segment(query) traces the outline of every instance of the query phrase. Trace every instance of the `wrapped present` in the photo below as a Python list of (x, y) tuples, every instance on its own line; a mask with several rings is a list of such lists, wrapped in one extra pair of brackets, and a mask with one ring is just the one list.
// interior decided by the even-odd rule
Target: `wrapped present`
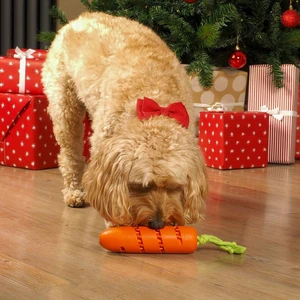
[(300, 159), (300, 83), (298, 87), (299, 88), (298, 93), (298, 100), (297, 113), (298, 113), (296, 125), (296, 150), (295, 157), (296, 159)]
[(43, 94), (43, 86), (41, 80), (41, 73), (42, 67), (44, 60), (34, 58), (32, 54), (34, 50), (29, 49), (25, 53), (20, 50), (15, 50), (19, 53), (13, 57), (5, 56), (0, 56), (0, 92), (18, 93), (37, 94)]
[[(40, 59), (45, 60), (48, 53), (48, 50), (40, 49), (34, 49), (31, 55), (36, 59)], [(6, 55), (10, 57), (15, 57), (13, 56), (18, 55), (18, 50), (16, 49), (20, 49), (23, 52), (25, 52), (32, 49), (23, 48), (19, 48), (17, 47), (14, 49), (8, 49), (6, 53)]]
[(193, 91), (194, 107), (195, 114), (196, 118), (196, 125), (198, 128), (199, 112), (202, 111), (206, 111), (208, 107), (210, 107), (216, 103), (221, 103), (226, 111), (244, 111), (245, 98), (247, 83), (248, 74), (247, 72), (234, 69), (229, 67), (227, 68), (216, 68), (213, 72), (213, 86), (210, 88), (206, 88), (202, 87), (196, 75), (190, 76), (191, 83)]
[(200, 112), (200, 121), (199, 145), (204, 155), (206, 161), (206, 165), (213, 168), (222, 169), (236, 169), (247, 168), (266, 167), (268, 164), (267, 156), (268, 152), (268, 134), (269, 114), (260, 112), (228, 112)]
[(299, 79), (299, 69), (292, 65), (282, 65), (281, 68), (284, 74), (284, 88), (276, 88), (273, 83), (270, 74), (271, 70), (271, 66), (267, 65), (255, 65), (250, 66), (249, 75), (248, 109), (250, 111), (263, 111), (268, 112), (271, 116), (269, 119), (269, 145), (268, 162), (273, 163), (280, 163), (287, 164), (295, 162), (297, 106)]
[(57, 167), (57, 156), (59, 151), (59, 147), (56, 142), (53, 132), (52, 126), (52, 122), (47, 112), (48, 102), (46, 96), (42, 95), (14, 94), (6, 93), (0, 93), (0, 165), (3, 165), (37, 170), (41, 169)]

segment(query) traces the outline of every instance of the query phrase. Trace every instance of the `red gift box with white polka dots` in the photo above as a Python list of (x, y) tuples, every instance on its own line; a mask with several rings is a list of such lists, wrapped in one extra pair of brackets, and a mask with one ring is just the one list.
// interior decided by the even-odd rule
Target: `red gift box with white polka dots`
[[(0, 56), (0, 93), (20, 93), (20, 66), (21, 60), (16, 58), (5, 56)], [(32, 58), (34, 59), (27, 59), (24, 77), (25, 86), (24, 87), (24, 93), (29, 94), (36, 94), (38, 95), (43, 94), (43, 86), (41, 80), (41, 72), (44, 60), (40, 59)]]
[[(35, 51), (36, 52), (32, 53), (32, 56), (37, 59), (41, 59), (45, 60), (48, 53), (48, 50), (40, 49), (34, 49)], [(7, 56), (12, 57), (16, 54), (16, 50), (14, 49), (8, 49), (6, 53)], [(29, 49), (27, 48), (20, 48), (21, 51), (25, 52)]]
[(14, 94), (6, 93), (0, 93), (0, 165), (24, 168), (35, 170), (58, 167), (57, 156), (59, 151), (59, 147), (55, 139), (53, 132), (52, 122), (47, 112), (48, 102), (46, 96), (42, 95)]
[(268, 164), (268, 139), (269, 117), (268, 113), (256, 112), (228, 112), (200, 112), (199, 137), (199, 145), (205, 157), (206, 165), (213, 168), (222, 169), (238, 169), (247, 168), (266, 167)]

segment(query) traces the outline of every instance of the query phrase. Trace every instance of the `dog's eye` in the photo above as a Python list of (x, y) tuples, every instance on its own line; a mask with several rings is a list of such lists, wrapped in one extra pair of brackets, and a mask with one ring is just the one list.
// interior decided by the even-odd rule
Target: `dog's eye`
[(146, 186), (140, 183), (129, 183), (128, 187), (130, 192), (139, 193), (146, 193), (152, 190), (153, 188), (153, 184), (150, 183), (147, 185)]

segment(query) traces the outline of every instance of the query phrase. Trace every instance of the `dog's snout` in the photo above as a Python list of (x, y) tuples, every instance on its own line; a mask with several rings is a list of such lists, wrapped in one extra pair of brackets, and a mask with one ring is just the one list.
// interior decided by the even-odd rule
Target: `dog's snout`
[(165, 223), (163, 220), (159, 219), (152, 219), (154, 220), (150, 220), (148, 223), (148, 227), (152, 229), (160, 229), (164, 228), (166, 224)]

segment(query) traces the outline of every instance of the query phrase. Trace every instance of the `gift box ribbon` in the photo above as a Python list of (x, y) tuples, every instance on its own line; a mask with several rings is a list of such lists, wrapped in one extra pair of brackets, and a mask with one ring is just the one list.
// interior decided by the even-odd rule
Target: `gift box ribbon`
[(269, 108), (265, 105), (264, 105), (260, 107), (260, 111), (262, 112), (266, 112), (267, 113), (277, 120), (277, 121), (281, 121), (282, 120), (284, 116), (288, 116), (297, 117), (297, 113), (296, 111), (286, 110), (280, 110), (279, 107), (277, 107), (274, 109), (269, 110)]
[(244, 106), (244, 102), (225, 103), (218, 102), (215, 103), (210, 105), (211, 104), (197, 103), (193, 103), (193, 106), (195, 107), (204, 108), (208, 110), (206, 111), (228, 111), (228, 107), (239, 106), (243, 107)]
[(215, 104), (209, 107), (207, 107), (207, 110), (210, 111), (217, 111), (215, 112), (221, 111), (225, 111), (226, 109), (223, 103), (217, 102)]
[(26, 70), (26, 63), (27, 59), (31, 59), (35, 58), (31, 55), (36, 51), (32, 49), (28, 49), (28, 50), (24, 52), (18, 47), (16, 47), (15, 50), (16, 54), (14, 54), (14, 58), (20, 59), (19, 74), (19, 93), (24, 93), (25, 91)]

